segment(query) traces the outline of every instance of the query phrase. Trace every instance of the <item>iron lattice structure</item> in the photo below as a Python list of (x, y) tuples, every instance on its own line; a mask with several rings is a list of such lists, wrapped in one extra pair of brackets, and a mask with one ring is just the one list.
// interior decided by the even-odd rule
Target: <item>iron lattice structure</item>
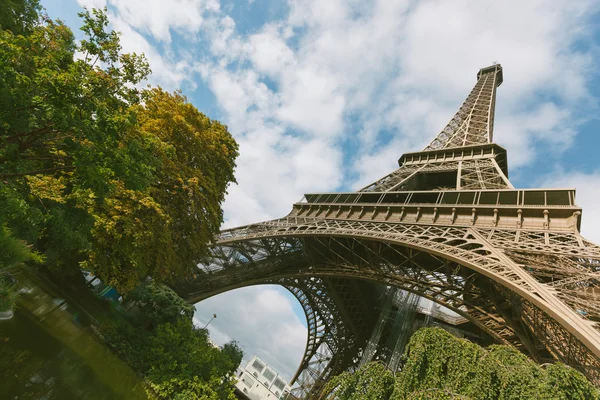
[(308, 341), (299, 369), (293, 379), (298, 397), (311, 398), (329, 377), (358, 365), (380, 314), (377, 299), (383, 285), (399, 288), (431, 300), (452, 310), (496, 342), (515, 346), (539, 362), (559, 360), (582, 371), (594, 382), (600, 383), (600, 248), (580, 236), (581, 208), (575, 204), (575, 189), (514, 189), (508, 178), (506, 151), (492, 142), (496, 90), (503, 78), (501, 65), (493, 65), (479, 71), (476, 85), (451, 121), (423, 151), (401, 155), (397, 170), (357, 192), (308, 194), (283, 218), (223, 231), (195, 280), (180, 283), (176, 289), (191, 302), (197, 302), (219, 293), (248, 285), (274, 283), (288, 288), (302, 304), (308, 320)]

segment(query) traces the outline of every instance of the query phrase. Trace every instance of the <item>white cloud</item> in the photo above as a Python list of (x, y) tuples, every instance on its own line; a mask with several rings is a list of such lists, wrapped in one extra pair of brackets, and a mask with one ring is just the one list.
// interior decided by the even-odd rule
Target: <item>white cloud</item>
[(305, 326), (294, 311), (292, 301), (297, 301), (290, 295), (284, 295), (285, 290), (277, 286), (264, 285), (244, 288), (225, 293), (206, 300), (196, 305), (195, 320), (198, 326), (204, 326), (215, 312), (218, 316), (210, 323), (209, 329), (211, 337), (217, 344), (222, 345), (231, 340), (238, 340), (245, 351), (245, 360), (249, 359), (254, 355), (258, 355), (277, 371), (289, 380), (296, 371), (304, 352), (307, 336), (307, 331)]
[[(160, 85), (168, 90), (179, 89), (184, 81), (192, 82), (192, 76), (190, 54), (183, 48), (176, 48), (169, 45), (171, 41), (171, 32), (175, 31), (186, 34), (187, 40), (193, 40), (195, 34), (199, 32), (204, 20), (204, 14), (210, 14), (219, 11), (219, 0), (175, 0), (171, 2), (162, 2), (158, 0), (76, 0), (80, 5), (90, 8), (101, 8), (108, 7), (108, 12), (111, 29), (121, 33), (120, 42), (125, 53), (134, 52), (140, 54), (145, 54), (152, 70), (149, 80), (152, 85)], [(152, 43), (152, 39), (165, 44), (165, 47)]]
[[(586, 75), (591, 67), (591, 52), (584, 50), (574, 51), (573, 44), (584, 37), (587, 16), (595, 5), (591, 2), (555, 2), (551, 7), (543, 2), (482, 4), (464, 1), (422, 1), (418, 3), (380, 1), (367, 8), (363, 2), (349, 1), (322, 2), (306, 0), (292, 2), (288, 19), (267, 25), (257, 33), (246, 37), (236, 34), (230, 23), (227, 28), (226, 38), (214, 56), (223, 58), (228, 66), (234, 59), (242, 62), (220, 73), (227, 74), (255, 72), (255, 86), (267, 77), (277, 84), (276, 90), (266, 89), (265, 94), (272, 99), (269, 111), (261, 116), (281, 129), (280, 134), (299, 130), (304, 136), (326, 138), (326, 150), (334, 149), (341, 138), (355, 137), (362, 145), (357, 153), (344, 155), (356, 159), (354, 171), (345, 172), (359, 174), (355, 185), (359, 186), (380, 176), (383, 168), (367, 168), (366, 160), (393, 167), (402, 152), (424, 146), (448, 121), (475, 82), (475, 71), (497, 60), (504, 65), (506, 80), (499, 92), (496, 134), (497, 140), (508, 148), (512, 167), (524, 166), (534, 161), (536, 143), (543, 142), (559, 151), (572, 143), (576, 126), (583, 120), (577, 114), (578, 104), (589, 98)], [(217, 98), (225, 97), (233, 109), (237, 107), (229, 92), (216, 92)], [(249, 121), (250, 114), (238, 114), (239, 120)], [(392, 142), (381, 133), (394, 132)], [(241, 101), (239, 109), (247, 109), (247, 104)]]
[(308, 135), (325, 136), (339, 135), (342, 131), (345, 100), (344, 96), (338, 92), (337, 81), (336, 77), (332, 74), (309, 65), (305, 65), (286, 73), (281, 80), (281, 91), (282, 103), (277, 113), (277, 117), (284, 123), (289, 123), (291, 127), (299, 129)]
[(92, 8), (101, 8), (108, 5), (117, 10), (119, 15), (128, 25), (152, 36), (159, 41), (171, 42), (171, 29), (185, 33), (198, 33), (204, 19), (204, 13), (219, 10), (219, 0), (172, 0), (166, 3), (158, 0), (77, 0), (80, 4)]
[(107, 0), (77, 0), (78, 3), (82, 6), (88, 7), (90, 9), (94, 8), (101, 9), (107, 6)]
[(203, 21), (203, 15), (206, 10), (218, 11), (219, 7), (218, 1), (178, 0), (171, 0), (165, 8), (161, 0), (145, 0), (141, 1), (129, 0), (110, 0), (112, 5), (118, 9), (121, 16), (126, 21), (133, 27), (147, 31), (155, 38), (161, 41), (171, 41), (170, 30), (173, 29), (185, 32), (194, 33), (198, 32)]
[(134, 29), (122, 18), (111, 13), (110, 20), (113, 28), (122, 33), (121, 38), (121, 44), (125, 52), (134, 52), (138, 54), (144, 54), (148, 61), (152, 70), (152, 74), (150, 78), (151, 82), (162, 86), (168, 90), (172, 90), (180, 87), (181, 83), (189, 77), (188, 66), (184, 60), (173, 62), (162, 56), (158, 50), (152, 45), (148, 41), (145, 37)]
[(292, 67), (295, 61), (295, 57), (293, 52), (287, 45), (279, 28), (275, 25), (267, 25), (262, 31), (249, 37), (249, 46), (248, 50), (249, 56), (256, 69), (261, 72), (271, 76), (278, 76), (283, 73), (288, 68)]

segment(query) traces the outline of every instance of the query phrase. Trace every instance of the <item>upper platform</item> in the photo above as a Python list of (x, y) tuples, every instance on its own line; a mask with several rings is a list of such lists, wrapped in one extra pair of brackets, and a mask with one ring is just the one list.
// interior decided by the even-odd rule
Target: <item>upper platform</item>
[(496, 144), (485, 144), (456, 148), (447, 148), (436, 150), (432, 150), (403, 154), (398, 161), (399, 167), (406, 165), (417, 165), (421, 164), (445, 162), (474, 160), (493, 157), (498, 164), (502, 172), (508, 177), (508, 170), (506, 150), (502, 147)]

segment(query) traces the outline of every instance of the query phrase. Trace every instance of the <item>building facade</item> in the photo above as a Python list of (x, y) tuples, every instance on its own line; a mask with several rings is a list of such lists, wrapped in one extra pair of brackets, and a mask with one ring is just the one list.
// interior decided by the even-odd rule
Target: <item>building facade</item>
[(286, 398), (290, 391), (290, 387), (285, 379), (258, 357), (254, 356), (246, 365), (245, 367), (241, 366), (238, 368), (237, 375), (236, 391), (239, 395), (251, 400), (267, 400), (282, 399)]

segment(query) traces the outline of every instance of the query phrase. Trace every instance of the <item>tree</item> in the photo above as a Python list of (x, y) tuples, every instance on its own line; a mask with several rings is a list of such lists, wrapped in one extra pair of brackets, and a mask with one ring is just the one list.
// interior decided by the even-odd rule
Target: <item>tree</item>
[(16, 34), (24, 34), (30, 32), (38, 21), (39, 14), (41, 10), (41, 7), (38, 0), (5, 0), (0, 3), (0, 30), (8, 30)]
[[(55, 22), (46, 17), (29, 29), (25, 35), (5, 29), (0, 34), (1, 57), (0, 68), (2, 91), (0, 96), (1, 136), (0, 149), (1, 177), (6, 180), (42, 174), (56, 179), (45, 178), (60, 188), (66, 178), (89, 179), (104, 171), (94, 171), (101, 161), (108, 161), (107, 156), (124, 157), (131, 149), (115, 146), (132, 122), (132, 113), (127, 111), (130, 106), (140, 102), (140, 91), (134, 87), (148, 75), (149, 69), (144, 57), (133, 54), (120, 54), (119, 36), (114, 32), (106, 32), (108, 20), (104, 12), (98, 10), (86, 11), (79, 14), (85, 20), (82, 29), (88, 38), (77, 45), (70, 29), (60, 22)], [(97, 177), (86, 185), (98, 190), (109, 190), (105, 183), (100, 184)], [(36, 3), (25, 1), (26, 15), (36, 13)], [(74, 59), (75, 51), (84, 54), (81, 59)], [(49, 172), (61, 172), (58, 176)], [(35, 21), (39, 19), (27, 17)]]
[[(11, 9), (0, 33), (0, 155), (1, 201), (22, 202), (21, 211), (30, 220), (34, 219), (35, 235), (19, 236), (18, 219), (8, 216), (5, 223), (17, 238), (25, 240), (46, 257), (49, 265), (75, 274), (80, 262), (85, 260), (91, 241), (90, 234), (94, 220), (85, 208), (109, 192), (110, 184), (106, 178), (120, 161), (135, 153), (136, 148), (129, 140), (121, 140), (134, 121), (128, 109), (140, 100), (140, 92), (134, 87), (150, 72), (143, 56), (121, 54), (117, 33), (104, 31), (108, 23), (105, 12), (96, 10), (80, 13), (84, 21), (83, 30), (89, 38), (77, 45), (69, 28), (40, 15), (37, 2), (12, 0), (4, 5)], [(73, 58), (76, 51), (84, 55), (82, 59)], [(122, 173), (124, 180), (134, 174)]]
[(412, 335), (404, 355), (406, 361), (401, 371), (394, 377), (381, 364), (371, 363), (354, 373), (347, 372), (333, 378), (324, 388), (323, 397), (337, 399), (422, 400), (470, 399), (474, 400), (511, 399), (558, 399), (567, 400), (600, 399), (600, 392), (579, 372), (563, 364), (557, 363), (543, 368), (512, 347), (495, 345), (483, 348), (466, 340), (457, 338), (440, 328), (422, 328)]
[(223, 219), (221, 206), (228, 184), (235, 181), (233, 174), (237, 153), (237, 144), (223, 124), (211, 120), (197, 110), (179, 93), (170, 94), (158, 88), (144, 92), (144, 104), (134, 107), (139, 125), (135, 134), (141, 142), (148, 143), (155, 163), (153, 175), (155, 180), (144, 190), (133, 190), (115, 181), (113, 195), (97, 208), (93, 210), (96, 220), (92, 233), (94, 240), (87, 265), (110, 283), (123, 290), (129, 290), (140, 280), (149, 275), (160, 281), (170, 281), (179, 276), (191, 273), (207, 254), (208, 244), (219, 231)]
[(234, 394), (234, 389), (230, 382), (224, 382), (217, 378), (213, 378), (208, 382), (204, 382), (196, 377), (192, 379), (184, 379), (174, 378), (159, 385), (151, 384), (152, 388), (155, 392), (161, 398), (177, 400), (234, 400), (238, 398)]
[(224, 369), (231, 372), (235, 371), (242, 361), (244, 355), (243, 350), (239, 347), (239, 343), (236, 341), (231, 341), (231, 342), (224, 344), (221, 349), (221, 353), (223, 354), (227, 364), (225, 365)]
[[(117, 353), (147, 379), (161, 398), (233, 398), (233, 374), (243, 355), (236, 343), (225, 344), (223, 351), (212, 346), (205, 331), (192, 324), (193, 308), (160, 283), (171, 281), (193, 271), (208, 251), (208, 244), (219, 231), (223, 219), (221, 206), (228, 185), (232, 182), (238, 148), (227, 127), (202, 115), (180, 92), (168, 93), (159, 88), (139, 89), (150, 71), (144, 55), (122, 54), (118, 33), (109, 30), (106, 10), (82, 11), (84, 40), (77, 42), (68, 26), (45, 16), (37, 0), (8, 0), (0, 4), (0, 212), (0, 267), (30, 260), (44, 264), (60, 273), (78, 275), (81, 267), (91, 269), (107, 283), (138, 300), (144, 312), (154, 323), (151, 329), (142, 329), (117, 319), (104, 328), (105, 336)], [(131, 294), (133, 288), (149, 277), (154, 281)]]
[(169, 322), (174, 323), (181, 318), (191, 321), (194, 313), (194, 306), (190, 304), (180, 297), (171, 289), (165, 285), (152, 282), (141, 284), (141, 285), (127, 295), (127, 300), (136, 302), (142, 314), (149, 323), (147, 325), (152, 327)]
[(181, 318), (174, 323), (165, 323), (158, 326), (152, 331), (136, 328), (126, 323), (105, 327), (103, 333), (118, 355), (145, 377), (154, 391), (160, 398), (203, 399), (233, 399), (235, 371), (244, 355), (235, 342), (226, 344), (222, 350), (209, 343), (207, 330), (196, 328), (189, 320)]
[[(92, 269), (101, 279), (125, 293), (149, 276), (160, 282), (168, 282), (191, 272), (207, 253), (207, 245), (218, 232), (223, 219), (221, 206), (228, 184), (234, 181), (233, 173), (238, 147), (225, 126), (204, 116), (178, 92), (171, 94), (159, 88), (140, 90), (139, 85), (151, 71), (143, 55), (122, 54), (118, 33), (107, 30), (108, 20), (105, 10), (93, 10), (80, 13), (86, 38), (77, 44), (69, 28), (40, 14), (40, 7), (35, 0), (10, 0), (8, 17), (1, 21), (0, 50), (0, 202), (20, 203), (20, 218), (15, 212), (0, 221), (1, 237), (30, 244), (36, 258), (60, 273), (77, 275), (81, 267)], [(23, 229), (22, 215), (33, 222), (29, 230)]]

